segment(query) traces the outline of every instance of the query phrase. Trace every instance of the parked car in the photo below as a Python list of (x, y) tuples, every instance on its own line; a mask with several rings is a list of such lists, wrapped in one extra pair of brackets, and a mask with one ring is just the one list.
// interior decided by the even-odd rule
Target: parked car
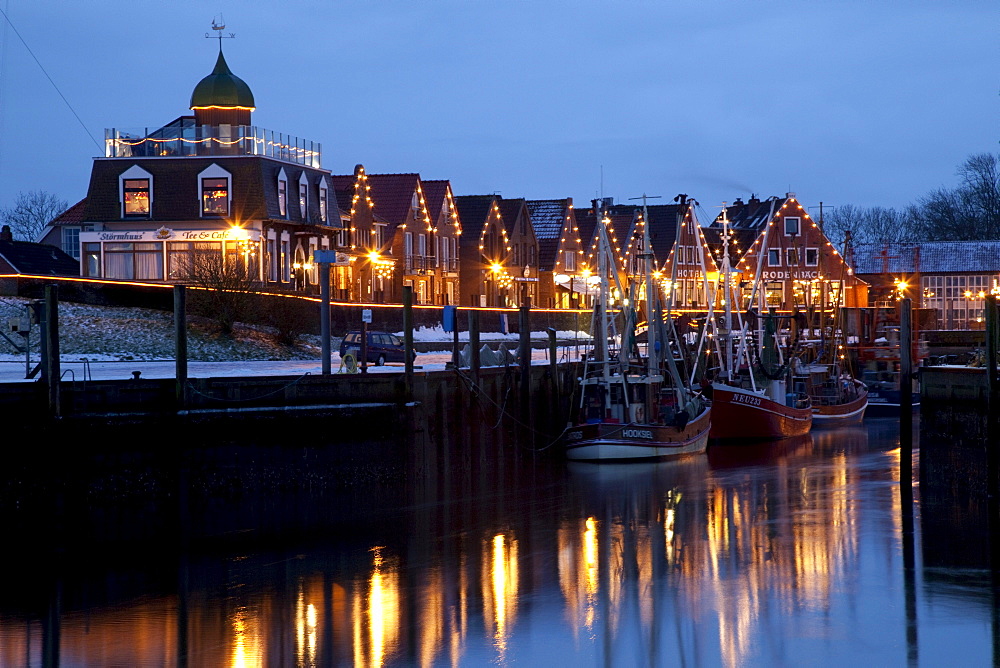
[[(368, 330), (367, 362), (380, 366), (388, 362), (405, 362), (404, 342), (401, 338), (388, 332), (374, 331)], [(354, 349), (360, 358), (361, 340), (361, 333), (358, 329), (347, 333), (340, 344), (340, 354), (342, 358), (349, 350)], [(413, 360), (417, 354), (413, 351)]]

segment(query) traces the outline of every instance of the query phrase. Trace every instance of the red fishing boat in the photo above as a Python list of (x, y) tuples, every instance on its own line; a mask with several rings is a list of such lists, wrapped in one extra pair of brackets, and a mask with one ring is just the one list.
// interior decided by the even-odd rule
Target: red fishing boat
[(712, 424), (709, 436), (713, 439), (737, 439), (756, 440), (777, 439), (803, 435), (809, 432), (813, 419), (813, 412), (807, 397), (799, 393), (788, 394), (781, 400), (775, 400), (763, 392), (720, 383), (712, 383)]
[[(742, 302), (738, 281), (731, 280), (731, 268), (728, 254), (729, 238), (728, 220), (723, 215), (723, 255), (721, 271), (724, 280), (722, 297), (725, 313), (721, 326), (714, 319), (716, 349), (720, 375), (710, 383), (713, 416), (710, 439), (769, 440), (803, 435), (811, 429), (813, 415), (809, 396), (801, 389), (803, 379), (793, 371), (791, 352), (786, 349), (783, 356), (777, 333), (779, 318), (772, 311), (762, 318), (748, 308), (746, 321), (731, 305)], [(759, 279), (754, 282), (747, 304), (755, 305), (755, 297), (761, 296), (761, 306), (765, 307)], [(755, 320), (760, 329), (751, 335), (751, 320)]]

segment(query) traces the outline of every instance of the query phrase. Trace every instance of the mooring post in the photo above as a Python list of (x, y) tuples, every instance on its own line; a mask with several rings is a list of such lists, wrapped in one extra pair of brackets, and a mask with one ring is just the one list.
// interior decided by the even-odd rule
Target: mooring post
[(986, 392), (989, 407), (991, 410), (997, 398), (998, 383), (997, 372), (998, 330), (998, 322), (997, 299), (995, 295), (986, 296), (985, 312), (985, 366), (987, 374)]
[(548, 336), (549, 365), (553, 392), (553, 407), (558, 406), (560, 394), (557, 353), (557, 345), (556, 330), (550, 326), (546, 331)]
[(49, 409), (50, 417), (61, 418), (61, 407), (60, 384), (61, 377), (60, 360), (58, 313), (58, 287), (53, 285), (46, 285), (45, 290), (45, 321), (43, 335), (45, 339), (45, 356), (43, 363), (47, 385)]
[(525, 296), (523, 304), (519, 309), (519, 345), (520, 381), (521, 389), (520, 394), (522, 419), (527, 422), (530, 418), (530, 391), (531, 377), (530, 373), (532, 352), (530, 338), (531, 333), (530, 326), (530, 297)]
[(188, 357), (186, 315), (186, 288), (182, 285), (174, 285), (173, 290), (174, 321), (175, 356), (175, 397), (178, 410), (186, 410), (186, 389), (188, 373)]
[(407, 396), (411, 398), (413, 382), (414, 365), (413, 322), (413, 286), (403, 286), (403, 324), (404, 346), (404, 374)]
[(899, 380), (900, 402), (900, 482), (903, 487), (901, 496), (904, 506), (904, 514), (907, 504), (912, 504), (912, 412), (913, 408), (912, 387), (913, 370), (912, 365), (912, 303), (910, 298), (903, 298), (900, 303), (900, 367)]
[(330, 328), (330, 262), (319, 262), (319, 276), (321, 292), (320, 305), (320, 319), (321, 353), (322, 357), (321, 374), (327, 376), (331, 374), (331, 351)]
[(477, 387), (479, 383), (480, 365), (480, 332), (479, 313), (476, 309), (471, 309), (468, 314), (470, 355), (470, 366), (474, 381)]

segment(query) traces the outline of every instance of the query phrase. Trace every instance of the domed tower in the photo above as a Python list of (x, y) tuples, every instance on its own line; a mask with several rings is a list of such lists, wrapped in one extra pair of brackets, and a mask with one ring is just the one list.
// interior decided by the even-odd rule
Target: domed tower
[(220, 50), (214, 70), (197, 84), (192, 93), (190, 107), (194, 112), (196, 125), (201, 126), (205, 125), (214, 126), (224, 125), (241, 126), (251, 126), (251, 113), (255, 108), (253, 95), (248, 85), (241, 79), (232, 73), (223, 55), (220, 43)]

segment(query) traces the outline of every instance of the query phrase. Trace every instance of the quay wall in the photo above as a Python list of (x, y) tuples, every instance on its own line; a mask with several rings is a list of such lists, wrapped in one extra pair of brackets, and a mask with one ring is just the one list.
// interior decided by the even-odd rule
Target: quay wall
[(189, 378), (183, 404), (179, 401), (175, 379), (60, 381), (59, 417), (54, 417), (45, 383), (0, 383), (0, 411), (8, 416), (7, 425), (10, 431), (30, 434), (38, 431), (72, 429), (74, 433), (113, 425), (145, 428), (197, 423), (227, 424), (236, 430), (253, 430), (256, 423), (289, 419), (348, 438), (392, 435), (400, 430), (447, 429), (441, 416), (461, 422), (471, 415), (498, 425), (505, 419), (514, 424), (529, 425), (540, 433), (558, 432), (566, 422), (580, 364), (571, 362), (557, 365), (535, 365), (530, 368), (525, 386), (519, 366), (483, 367), (476, 375), (469, 369), (415, 372), (408, 387), (405, 373), (347, 374), (259, 377)]

